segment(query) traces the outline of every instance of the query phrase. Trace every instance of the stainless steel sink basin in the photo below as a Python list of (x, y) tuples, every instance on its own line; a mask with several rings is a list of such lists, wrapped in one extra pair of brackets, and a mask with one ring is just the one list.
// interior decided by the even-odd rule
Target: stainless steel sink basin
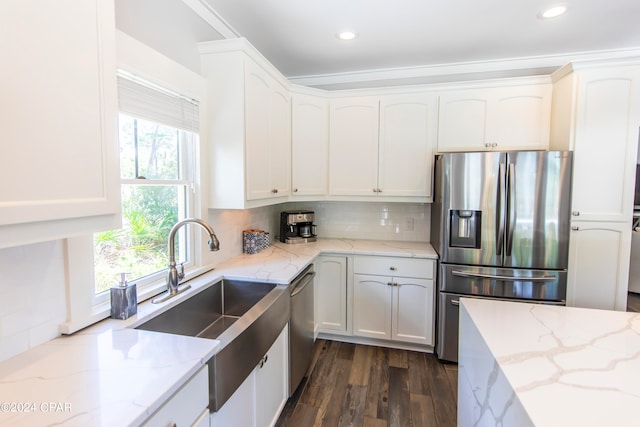
[(224, 279), (219, 281), (174, 307), (136, 327), (139, 329), (221, 340), (221, 348), (209, 362), (210, 411), (217, 411), (226, 401), (256, 366), (275, 340), (290, 317), (288, 285), (277, 285), (270, 283)]

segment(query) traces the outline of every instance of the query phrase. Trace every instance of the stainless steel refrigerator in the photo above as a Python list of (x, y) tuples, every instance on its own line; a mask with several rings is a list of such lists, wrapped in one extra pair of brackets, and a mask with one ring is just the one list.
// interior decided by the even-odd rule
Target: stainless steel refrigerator
[(441, 258), (438, 279), (438, 316), (436, 354), (442, 360), (457, 362), (458, 342), (458, 299), (462, 296), (564, 305), (566, 297), (566, 274), (569, 244), (572, 153), (563, 151), (531, 151), (527, 152), (491, 152), (447, 153), (436, 156), (434, 200), (432, 207), (431, 242)]

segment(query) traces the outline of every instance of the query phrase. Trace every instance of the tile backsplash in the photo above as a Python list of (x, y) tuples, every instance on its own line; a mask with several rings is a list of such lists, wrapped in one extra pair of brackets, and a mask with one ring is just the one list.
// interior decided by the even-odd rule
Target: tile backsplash
[(356, 202), (292, 202), (284, 204), (282, 210), (291, 210), (306, 209), (315, 211), (317, 233), (320, 237), (333, 238), (367, 239), (384, 240), (417, 241), (430, 241), (430, 204), (406, 203)]
[(261, 229), (269, 232), (271, 241), (276, 241), (279, 237), (279, 216), (281, 211), (290, 210), (313, 210), (316, 215), (317, 235), (322, 238), (337, 238), (416, 241), (430, 241), (430, 205), (415, 203), (342, 202), (293, 202), (272, 206), (243, 210), (208, 210), (208, 220), (215, 230), (221, 244), (220, 252), (205, 254), (205, 262), (215, 264), (243, 253), (242, 231), (246, 229)]
[(66, 320), (66, 310), (64, 256), (62, 241), (47, 242), (5, 249), (0, 250), (0, 271), (2, 275), (0, 282), (0, 360), (4, 360), (37, 345), (48, 341), (59, 335), (58, 326)]

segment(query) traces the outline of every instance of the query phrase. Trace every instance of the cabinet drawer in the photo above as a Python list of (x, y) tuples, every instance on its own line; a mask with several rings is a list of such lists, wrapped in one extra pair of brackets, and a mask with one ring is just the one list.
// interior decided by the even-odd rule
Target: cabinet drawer
[(435, 266), (435, 261), (430, 259), (407, 258), (399, 257), (361, 256), (354, 257), (354, 273), (377, 275), (425, 278), (429, 279), (434, 278)]
[(208, 405), (209, 390), (208, 383), (208, 366), (206, 365), (196, 374), (180, 389), (156, 412), (143, 424), (145, 427), (154, 426), (162, 427), (171, 425), (184, 426), (192, 426), (198, 421), (203, 411)]

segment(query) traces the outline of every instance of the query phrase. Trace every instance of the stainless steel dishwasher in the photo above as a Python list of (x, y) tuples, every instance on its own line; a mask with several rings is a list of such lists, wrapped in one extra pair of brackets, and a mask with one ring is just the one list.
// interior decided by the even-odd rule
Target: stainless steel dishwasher
[(290, 306), (290, 311), (291, 315), (289, 328), (290, 332), (289, 347), (290, 373), (290, 395), (292, 395), (298, 387), (308, 368), (312, 359), (314, 346), (314, 280), (315, 274), (312, 263), (292, 282), (289, 288), (291, 297)]

